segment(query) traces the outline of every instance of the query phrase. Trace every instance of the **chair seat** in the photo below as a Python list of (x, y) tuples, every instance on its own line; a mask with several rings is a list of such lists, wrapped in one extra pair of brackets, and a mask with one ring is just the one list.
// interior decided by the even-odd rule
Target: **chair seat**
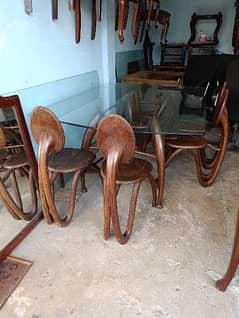
[[(124, 164), (126, 163), (121, 163), (117, 172), (117, 181), (120, 182), (130, 182), (130, 183), (138, 180), (141, 178), (145, 178), (151, 172), (153, 168), (151, 163), (147, 161), (142, 159), (134, 158), (130, 163)], [(103, 176), (105, 176), (106, 170), (106, 161), (104, 161), (102, 167), (102, 172)]]
[(92, 152), (73, 148), (66, 148), (61, 151), (57, 153), (51, 153), (48, 158), (48, 166), (49, 170), (53, 172), (66, 173), (77, 171), (77, 170), (86, 168), (95, 158), (95, 156)]
[(15, 156), (11, 157), (5, 161), (3, 167), (7, 169), (16, 169), (21, 168), (29, 164), (28, 163), (28, 162), (25, 151), (22, 151), (20, 152), (13, 155)]
[(207, 142), (205, 138), (200, 136), (180, 136), (175, 139), (168, 139), (167, 141), (167, 145), (174, 148), (181, 149), (201, 149), (206, 147), (207, 146)]

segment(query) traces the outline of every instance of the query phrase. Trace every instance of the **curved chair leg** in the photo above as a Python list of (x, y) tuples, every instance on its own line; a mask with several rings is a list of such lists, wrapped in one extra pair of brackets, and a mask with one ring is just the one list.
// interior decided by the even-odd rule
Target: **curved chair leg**
[(60, 173), (59, 176), (60, 180), (60, 184), (63, 189), (65, 186), (64, 174), (62, 173)]
[(81, 177), (81, 192), (84, 193), (88, 191), (86, 185), (85, 176), (87, 169), (91, 168), (97, 172), (95, 173), (98, 173), (100, 177), (102, 182), (103, 182), (102, 179), (100, 172), (100, 168), (96, 165), (98, 164), (93, 163), (88, 167), (90, 168), (88, 168), (82, 172)]
[(126, 244), (128, 241), (132, 232), (134, 222), (136, 207), (137, 199), (142, 180), (139, 182), (135, 183), (133, 189), (131, 197), (130, 205), (127, 223), (126, 228), (126, 230), (122, 234), (119, 218), (117, 204), (117, 200), (116, 195), (113, 199), (112, 202), (111, 213), (112, 223), (114, 231), (116, 238), (120, 244)]
[(104, 239), (107, 240), (109, 239), (110, 233), (110, 228), (111, 214), (111, 210), (109, 202), (109, 199), (107, 193), (106, 184), (105, 179), (103, 183), (104, 187), (104, 191), (103, 189), (104, 195)]
[(239, 264), (239, 211), (238, 213), (238, 217), (236, 230), (233, 247), (231, 258), (228, 268), (226, 273), (222, 279), (217, 281), (216, 284), (216, 286), (219, 290), (224, 291), (225, 291), (232, 279), (234, 275)]
[[(223, 162), (225, 155), (227, 147), (228, 139), (228, 120), (227, 111), (224, 111), (222, 115), (221, 122), (223, 131), (221, 137), (220, 143), (216, 152), (211, 161), (209, 161), (209, 167), (212, 169), (206, 174), (202, 174), (202, 181), (201, 185), (206, 187), (211, 186), (214, 182), (219, 172)], [(205, 159), (206, 158), (202, 157), (201, 161)]]
[(153, 134), (153, 143), (155, 150), (156, 160), (157, 164), (158, 176), (158, 204), (161, 209), (162, 206), (164, 189), (165, 177), (165, 157), (164, 142), (162, 136), (159, 134)]
[(148, 175), (146, 178), (149, 182), (151, 186), (152, 194), (152, 206), (155, 207), (157, 206), (157, 199), (156, 186), (155, 181), (152, 175)]
[(86, 193), (87, 191), (85, 177), (85, 171), (83, 171), (80, 176), (81, 182), (81, 191), (82, 193)]
[[(0, 194), (1, 198), (8, 210), (12, 215), (15, 219), (30, 220), (36, 215), (37, 211), (37, 198), (35, 185), (31, 169), (30, 168), (29, 175), (29, 180), (31, 196), (32, 204), (32, 210), (28, 213), (23, 211), (23, 208), (18, 205), (9, 193), (2, 179), (0, 179)], [(18, 193), (19, 195), (20, 197), (20, 193)]]
[(11, 173), (12, 179), (11, 177), (15, 196), (15, 201), (19, 208), (19, 209), (23, 210), (23, 205), (20, 193), (18, 184), (16, 178), (16, 174), (14, 170), (12, 170)]
[[(110, 232), (111, 216), (111, 210), (110, 206), (108, 202), (108, 198), (104, 195), (104, 239), (107, 240), (108, 240), (110, 236)], [(115, 194), (117, 198), (118, 193), (120, 189), (120, 184), (116, 184), (116, 190)], [(105, 184), (103, 181), (103, 185), (105, 186)], [(105, 194), (105, 189), (104, 192)]]
[(45, 188), (45, 193), (50, 213), (53, 219), (59, 226), (64, 227), (68, 225), (70, 223), (74, 213), (75, 205), (76, 194), (78, 182), (82, 171), (80, 170), (75, 173), (73, 177), (72, 185), (70, 194), (70, 198), (68, 208), (68, 213), (66, 217), (62, 219), (60, 217), (55, 204), (55, 201), (52, 195), (51, 190), (50, 193)]

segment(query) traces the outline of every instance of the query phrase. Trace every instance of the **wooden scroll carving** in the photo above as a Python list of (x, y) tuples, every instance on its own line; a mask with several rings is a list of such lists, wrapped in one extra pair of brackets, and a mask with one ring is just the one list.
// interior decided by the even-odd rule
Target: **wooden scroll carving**
[(125, 22), (124, 24), (125, 20), (126, 12), (125, 14), (126, 4), (127, 0), (118, 0), (118, 34), (120, 42), (123, 43), (124, 39), (123, 33)]
[(116, 28), (118, 32), (119, 39), (121, 43), (124, 41), (124, 37), (123, 33), (127, 23), (128, 17), (129, 2), (133, 2), (133, 14), (131, 26), (131, 31), (135, 44), (137, 43), (139, 35), (141, 43), (145, 36), (145, 29), (149, 30), (151, 21), (153, 21), (156, 29), (158, 28), (158, 24), (162, 24), (162, 30), (160, 38), (160, 43), (166, 43), (166, 37), (169, 25), (170, 13), (160, 10), (160, 0), (118, 0), (117, 4), (116, 23)]
[(91, 35), (91, 39), (94, 40), (95, 38), (96, 32), (97, 16), (97, 12), (99, 16), (99, 21), (101, 21), (102, 5), (102, 0), (92, 0), (92, 22)]
[(208, 46), (209, 44), (213, 45), (217, 45), (219, 41), (218, 39), (218, 35), (220, 28), (222, 24), (222, 17), (223, 17), (221, 12), (217, 13), (219, 14), (198, 15), (195, 13), (192, 15), (190, 23), (191, 35), (190, 40), (189, 38), (188, 44), (190, 45), (194, 42), (196, 35), (196, 25), (198, 21), (203, 20), (216, 20), (216, 27), (214, 31), (213, 38), (210, 42), (210, 44), (208, 40), (207, 42)]
[(91, 35), (91, 39), (93, 40), (95, 39), (96, 29), (96, 24), (97, 16), (96, 18), (97, 12), (97, 7), (96, 9), (97, 4), (97, 0), (92, 0), (92, 24)]
[(234, 49), (234, 54), (238, 55), (239, 53), (239, 0), (236, 0), (235, 4), (236, 10), (234, 25), (233, 31), (232, 44), (232, 45)]
[(81, 36), (81, 1), (79, 0), (75, 0), (75, 42), (78, 43), (80, 42)]
[(54, 20), (58, 19), (58, 0), (52, 0), (52, 19)]
[(153, 7), (154, 1), (152, 0), (148, 0), (148, 6), (147, 21), (147, 29), (148, 29), (150, 28), (150, 24), (151, 18)]
[(131, 30), (134, 40), (135, 44), (137, 41), (139, 32), (140, 24), (140, 2), (139, 0), (135, 0), (134, 4), (134, 8), (132, 21)]

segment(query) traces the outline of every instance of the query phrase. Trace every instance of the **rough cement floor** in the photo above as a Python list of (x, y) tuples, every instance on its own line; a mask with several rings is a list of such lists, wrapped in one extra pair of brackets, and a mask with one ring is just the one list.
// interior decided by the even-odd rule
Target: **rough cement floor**
[[(12, 255), (33, 261), (32, 267), (0, 312), (0, 318), (22, 317), (27, 318), (132, 318), (136, 317), (169, 318), (239, 318), (239, 281), (237, 277), (224, 294), (215, 288), (215, 280), (225, 273), (230, 257), (239, 200), (238, 152), (228, 152), (221, 172), (215, 184), (209, 188), (203, 188), (197, 183), (192, 158), (187, 155), (177, 157), (167, 169), (164, 202), (164, 209), (151, 208), (151, 197), (148, 184), (143, 185), (139, 198), (135, 224), (131, 238), (127, 245), (120, 246), (113, 236), (107, 242), (102, 239), (103, 218), (102, 201), (102, 194), (100, 182), (96, 176), (89, 176), (87, 180), (88, 192), (80, 196), (73, 221), (67, 228), (60, 228), (55, 225), (48, 226), (43, 220), (15, 251)], [(130, 190), (126, 186), (120, 195), (120, 206), (124, 213)], [(59, 204), (64, 211), (65, 190), (58, 191)], [(8, 225), (4, 223), (4, 229), (14, 226), (14, 221), (9, 221)], [(1, 217), (6, 213), (4, 209), (0, 210)], [(0, 239), (4, 237), (2, 225)], [(4, 217), (5, 221), (11, 218)]]

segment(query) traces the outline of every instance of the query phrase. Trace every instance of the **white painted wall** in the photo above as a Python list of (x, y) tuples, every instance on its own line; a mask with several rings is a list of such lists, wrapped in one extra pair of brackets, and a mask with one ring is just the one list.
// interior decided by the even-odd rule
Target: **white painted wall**
[(47, 0), (33, 1), (33, 12), (31, 16), (26, 15), (24, 11), (24, 1), (14, 0), (1, 0), (0, 7), (0, 68), (1, 72), (0, 81), (0, 93), (5, 93), (47, 82), (53, 81), (59, 79), (96, 70), (102, 83), (114, 79), (115, 50), (114, 25), (113, 19), (108, 19), (114, 15), (114, 0), (103, 1), (102, 23), (97, 22), (97, 29), (96, 38), (93, 42), (90, 38), (91, 32), (91, 1), (87, 0), (81, 0), (82, 16), (82, 30), (81, 43), (75, 44), (75, 20), (74, 13), (68, 10), (68, 0), (59, 0), (59, 19), (53, 22), (51, 18), (51, 1)]

